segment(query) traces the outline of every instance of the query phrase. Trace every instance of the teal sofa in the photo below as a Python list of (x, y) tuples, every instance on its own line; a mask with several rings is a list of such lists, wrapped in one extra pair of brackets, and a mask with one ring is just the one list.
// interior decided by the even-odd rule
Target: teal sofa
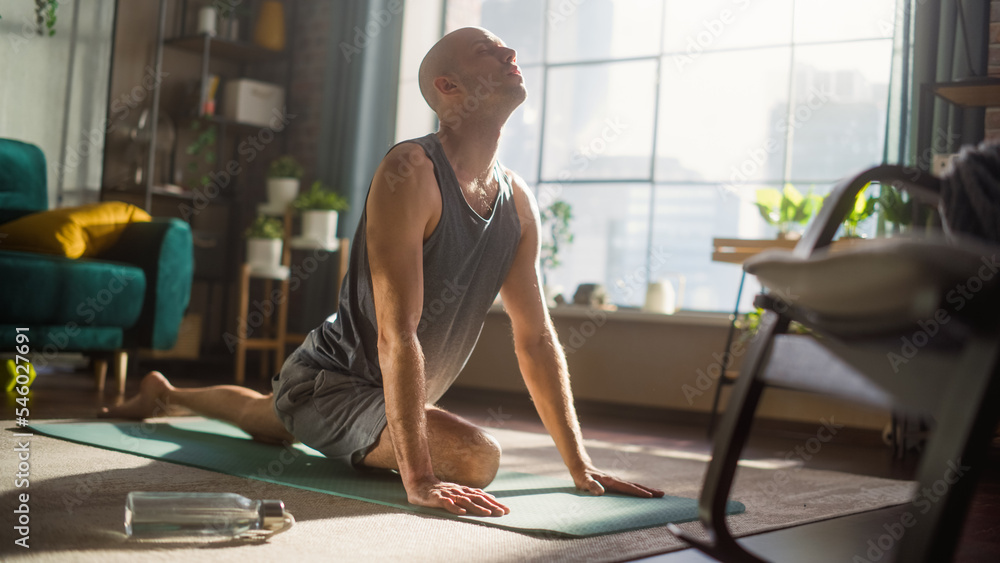
[(48, 254), (4, 249), (3, 225), (28, 214), (47, 211), (46, 157), (36, 145), (0, 138), (0, 316), (0, 353), (14, 353), (17, 328), (28, 329), (30, 358), (36, 368), (47, 364), (61, 352), (81, 352), (92, 358), (98, 391), (103, 392), (109, 361), (113, 363), (117, 392), (123, 394), (129, 349), (170, 349), (175, 344), (181, 320), (189, 302), (193, 268), (192, 234), (188, 224), (178, 219), (155, 218), (150, 222), (129, 223), (116, 243), (96, 257), (74, 259)]

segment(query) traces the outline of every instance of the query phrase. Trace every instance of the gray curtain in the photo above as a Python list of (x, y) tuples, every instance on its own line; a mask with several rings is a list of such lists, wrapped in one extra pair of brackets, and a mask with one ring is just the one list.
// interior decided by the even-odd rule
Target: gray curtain
[[(317, 148), (317, 177), (347, 197), (350, 203), (349, 212), (341, 213), (338, 223), (338, 236), (352, 238), (362, 213), (369, 184), (379, 163), (394, 142), (403, 15), (403, 0), (338, 0), (331, 24), (324, 80), (319, 141)], [(314, 328), (336, 310), (337, 292), (329, 289), (336, 286), (337, 260), (327, 260), (321, 264), (308, 283), (293, 294), (294, 305), (288, 321), (289, 331), (304, 333)]]
[(345, 0), (337, 3), (337, 12), (332, 23), (324, 82), (323, 107), (318, 149), (318, 177), (346, 195), (351, 205), (350, 211), (341, 215), (338, 227), (340, 237), (352, 237), (360, 219), (370, 181), (379, 163), (394, 141), (403, 19), (403, 0)]
[[(928, 91), (928, 86), (935, 83), (981, 79), (987, 77), (990, 6), (988, 0), (900, 0), (899, 19), (896, 32), (903, 35), (901, 63), (897, 77), (903, 82), (897, 107), (905, 108), (902, 122), (903, 132), (897, 139), (899, 146), (887, 152), (888, 160), (928, 168), (932, 153), (955, 153), (961, 145), (980, 142), (983, 138), (985, 110), (981, 108), (962, 109), (935, 96)], [(903, 158), (891, 159), (893, 152)]]

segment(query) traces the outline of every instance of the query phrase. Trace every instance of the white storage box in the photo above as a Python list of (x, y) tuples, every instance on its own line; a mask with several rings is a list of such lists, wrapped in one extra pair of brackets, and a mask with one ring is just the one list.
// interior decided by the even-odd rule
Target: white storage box
[(241, 123), (265, 127), (273, 123), (281, 123), (284, 103), (284, 89), (276, 85), (248, 79), (234, 79), (226, 82), (223, 104), (223, 116)]

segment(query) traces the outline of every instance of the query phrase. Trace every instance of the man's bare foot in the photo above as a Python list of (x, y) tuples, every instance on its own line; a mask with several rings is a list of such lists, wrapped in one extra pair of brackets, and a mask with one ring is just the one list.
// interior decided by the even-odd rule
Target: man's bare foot
[(98, 417), (105, 418), (115, 418), (142, 419), (155, 416), (166, 416), (167, 398), (167, 393), (174, 388), (162, 374), (156, 371), (151, 371), (141, 381), (139, 394), (126, 401), (120, 405), (101, 408), (98, 413)]

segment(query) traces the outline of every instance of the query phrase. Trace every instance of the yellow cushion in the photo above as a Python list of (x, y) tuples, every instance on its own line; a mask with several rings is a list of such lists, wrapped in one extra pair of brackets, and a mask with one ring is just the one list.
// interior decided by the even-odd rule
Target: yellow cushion
[(0, 249), (25, 251), (61, 255), (71, 258), (92, 257), (116, 243), (124, 228), (131, 222), (147, 222), (151, 220), (150, 215), (136, 206), (122, 202), (110, 201), (76, 207), (62, 208), (30, 214), (0, 226)]

